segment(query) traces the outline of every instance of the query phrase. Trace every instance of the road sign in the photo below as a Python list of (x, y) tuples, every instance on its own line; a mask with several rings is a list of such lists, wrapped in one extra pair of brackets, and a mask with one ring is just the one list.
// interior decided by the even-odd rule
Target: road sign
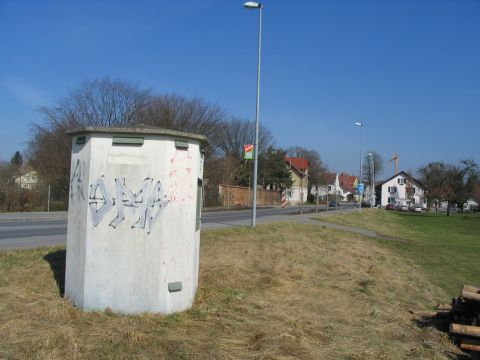
[(252, 144), (245, 144), (244, 147), (244, 159), (247, 160), (253, 160), (254, 150), (254, 145)]
[(364, 192), (364, 185), (363, 183), (359, 183), (357, 186), (357, 190), (359, 194), (363, 194)]
[(286, 207), (286, 191), (284, 190), (281, 194), (281, 207), (284, 208)]

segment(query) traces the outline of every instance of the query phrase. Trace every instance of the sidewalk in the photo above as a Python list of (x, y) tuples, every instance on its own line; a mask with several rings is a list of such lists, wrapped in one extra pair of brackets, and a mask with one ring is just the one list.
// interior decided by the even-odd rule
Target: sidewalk
[[(322, 226), (337, 230), (361, 235), (374, 238), (381, 240), (401, 242), (405, 243), (409, 241), (405, 239), (385, 236), (378, 234), (374, 231), (362, 228), (337, 224), (332, 223), (317, 219), (321, 217), (327, 218), (331, 215), (342, 213), (346, 213), (358, 211), (355, 207), (349, 209), (339, 210), (335, 212), (328, 212), (308, 213), (300, 215), (293, 215), (287, 216), (283, 215), (279, 215), (257, 218), (257, 224), (266, 224), (278, 222), (294, 222), (311, 225)], [(250, 226), (250, 219), (246, 220), (230, 221), (222, 223), (212, 223), (202, 224), (202, 230), (216, 229), (234, 227), (239, 227)]]
[(52, 220), (50, 221), (59, 220), (67, 220), (67, 211), (60, 211), (58, 212), (28, 212), (6, 213), (0, 213), (0, 222), (5, 221), (45, 221)]
[[(56, 211), (54, 212), (30, 212), (0, 213), (0, 222), (5, 221), (31, 221), (66, 220), (68, 217), (68, 211)], [(227, 208), (218, 207), (214, 208), (208, 208), (202, 209), (202, 212), (234, 211), (245, 210), (251, 209), (248, 207), (235, 207)], [(276, 206), (260, 206), (256, 209), (268, 209), (273, 208)]]

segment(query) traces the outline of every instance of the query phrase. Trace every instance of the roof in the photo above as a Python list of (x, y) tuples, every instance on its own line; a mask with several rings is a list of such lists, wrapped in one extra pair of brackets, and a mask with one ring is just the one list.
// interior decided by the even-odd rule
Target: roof
[(399, 175), (403, 175), (405, 177), (410, 179), (417, 185), (421, 187), (423, 187), (423, 184), (412, 176), (404, 171), (400, 171), (400, 172), (391, 177), (384, 181), (379, 184), (382, 186), (387, 182), (399, 176)]
[(347, 183), (342, 183), (344, 184), (340, 186), (342, 187), (344, 192), (353, 193), (355, 192), (355, 188), (354, 188), (353, 184)]
[(355, 183), (357, 179), (357, 177), (353, 175), (350, 175), (346, 173), (341, 173), (339, 176), (339, 181), (342, 186), (346, 185), (344, 184), (349, 184), (353, 186)]
[(198, 140), (204, 144), (208, 144), (208, 141), (206, 137), (202, 135), (171, 130), (158, 127), (150, 126), (140, 126), (136, 127), (87, 127), (72, 129), (65, 132), (68, 134), (74, 136), (74, 135), (99, 133), (106, 134), (118, 134), (125, 135), (129, 134), (136, 135), (140, 134), (145, 135), (163, 135), (181, 138)]
[(308, 169), (309, 167), (309, 163), (305, 158), (297, 157), (291, 157), (285, 156), (285, 161), (287, 162), (296, 169), (300, 171), (304, 171)]
[(322, 173), (320, 176), (321, 182), (325, 184), (334, 184), (336, 179), (336, 173)]

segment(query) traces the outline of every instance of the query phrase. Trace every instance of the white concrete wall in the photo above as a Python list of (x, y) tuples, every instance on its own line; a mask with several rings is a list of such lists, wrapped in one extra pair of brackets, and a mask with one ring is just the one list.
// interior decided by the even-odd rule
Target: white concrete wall
[[(88, 310), (102, 310), (109, 308), (116, 312), (129, 313), (155, 312), (170, 313), (186, 309), (192, 305), (198, 282), (199, 249), (200, 231), (196, 231), (196, 208), (198, 179), (203, 177), (203, 163), (198, 140), (189, 140), (189, 150), (175, 149), (175, 139), (156, 135), (142, 135), (145, 139), (143, 146), (112, 146), (112, 134), (86, 135), (89, 140), (84, 146), (73, 144), (70, 199), (67, 241), (66, 296), (79, 307)], [(169, 292), (168, 283), (181, 282), (183, 289), (178, 292)]]
[(299, 204), (301, 201), (301, 195), (303, 191), (303, 202), (305, 203), (307, 202), (308, 190), (305, 186), (305, 188), (295, 187), (293, 187), (289, 190), (291, 190), (290, 196), (288, 196), (288, 190), (287, 193), (287, 200), (288, 200), (290, 204)]

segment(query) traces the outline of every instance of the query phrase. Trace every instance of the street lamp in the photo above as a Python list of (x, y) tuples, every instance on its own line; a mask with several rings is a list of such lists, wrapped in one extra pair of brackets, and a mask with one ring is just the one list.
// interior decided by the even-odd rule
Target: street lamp
[[(362, 163), (363, 145), (363, 130), (364, 124), (360, 122), (356, 122), (355, 125), (359, 127), (360, 127), (361, 133), (361, 137), (360, 156), (360, 178), (359, 180), (361, 184), (362, 182)], [(359, 211), (361, 211), (362, 194), (359, 193)]]
[(256, 123), (255, 132), (254, 155), (254, 167), (253, 188), (252, 211), (252, 217), (251, 226), (254, 227), (256, 226), (256, 211), (257, 189), (258, 158), (259, 146), (258, 148), (259, 136), (259, 127), (260, 93), (260, 80), (261, 58), (261, 45), (262, 23), (262, 14), (263, 4), (256, 2), (249, 1), (244, 3), (244, 7), (248, 9), (259, 9), (259, 22), (258, 45), (258, 51), (257, 74), (257, 84), (256, 107)]

